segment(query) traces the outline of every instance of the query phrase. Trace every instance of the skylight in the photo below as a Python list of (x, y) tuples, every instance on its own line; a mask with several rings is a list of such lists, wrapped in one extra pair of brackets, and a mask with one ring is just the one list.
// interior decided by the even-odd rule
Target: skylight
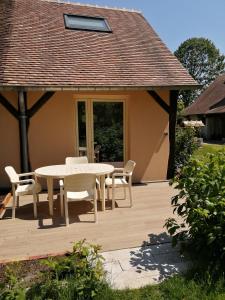
[(106, 19), (99, 17), (90, 17), (86, 16), (72, 15), (64, 14), (65, 26), (68, 29), (84, 30), (91, 31), (110, 32), (112, 32)]

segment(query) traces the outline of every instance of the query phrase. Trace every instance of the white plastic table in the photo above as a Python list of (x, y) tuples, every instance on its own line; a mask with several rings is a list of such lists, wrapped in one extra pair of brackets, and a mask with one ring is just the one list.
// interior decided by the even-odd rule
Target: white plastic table
[(42, 167), (35, 170), (35, 175), (38, 177), (42, 177), (47, 179), (48, 198), (49, 202), (49, 211), (50, 215), (53, 215), (53, 179), (62, 179), (69, 175), (77, 174), (82, 173), (91, 173), (96, 174), (96, 176), (100, 177), (101, 198), (102, 202), (102, 210), (105, 211), (105, 176), (110, 173), (114, 171), (114, 167), (112, 165), (99, 163), (89, 163), (85, 164), (81, 164), (61, 165), (55, 165)]

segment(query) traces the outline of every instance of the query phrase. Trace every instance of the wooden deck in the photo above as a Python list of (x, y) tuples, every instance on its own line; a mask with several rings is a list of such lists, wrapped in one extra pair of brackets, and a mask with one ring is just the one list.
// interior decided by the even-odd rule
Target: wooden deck
[(128, 201), (122, 200), (117, 200), (117, 208), (112, 211), (110, 200), (106, 204), (106, 212), (99, 211), (99, 220), (97, 224), (93, 223), (93, 213), (88, 213), (92, 208), (91, 203), (78, 202), (69, 204), (70, 222), (70, 227), (64, 227), (64, 221), (59, 214), (59, 198), (54, 203), (54, 218), (50, 218), (48, 214), (47, 194), (41, 194), (38, 209), (38, 220), (33, 219), (33, 209), (30, 195), (21, 198), (20, 208), (16, 212), (16, 220), (11, 220), (11, 209), (7, 210), (2, 220), (0, 220), (0, 262), (14, 260), (27, 259), (36, 256), (41, 256), (59, 254), (71, 249), (73, 242), (86, 238), (88, 242), (102, 245), (102, 251), (111, 250), (141, 246), (145, 242), (152, 242), (156, 239), (162, 239), (166, 238), (164, 225), (165, 219), (172, 215), (172, 210), (170, 204), (170, 199), (174, 191), (166, 182), (161, 183), (151, 183), (147, 185), (139, 185), (133, 187), (134, 208), (127, 208)]

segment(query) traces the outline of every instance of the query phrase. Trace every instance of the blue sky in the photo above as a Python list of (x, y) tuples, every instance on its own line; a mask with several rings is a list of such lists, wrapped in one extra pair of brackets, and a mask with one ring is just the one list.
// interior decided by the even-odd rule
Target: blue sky
[(176, 50), (180, 43), (188, 38), (195, 37), (206, 37), (213, 41), (216, 47), (220, 49), (221, 53), (225, 54), (225, 0), (80, 0), (81, 3), (86, 3), (95, 4), (113, 7), (119, 7), (134, 8), (142, 11), (145, 17), (153, 27), (167, 45), (172, 51)]

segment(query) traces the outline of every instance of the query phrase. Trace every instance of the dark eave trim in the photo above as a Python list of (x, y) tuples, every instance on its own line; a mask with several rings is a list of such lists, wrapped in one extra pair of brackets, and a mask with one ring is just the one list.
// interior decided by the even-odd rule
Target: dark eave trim
[(158, 85), (154, 86), (139, 86), (135, 85), (131, 86), (122, 86), (124, 85), (118, 86), (111, 86), (97, 85), (99, 86), (93, 85), (63, 85), (59, 86), (55, 85), (48, 85), (44, 86), (40, 85), (37, 86), (33, 85), (26, 86), (8, 85), (0, 85), (0, 91), (22, 91), (20, 90), (27, 91), (41, 91), (45, 92), (50, 91), (75, 91), (80, 92), (85, 91), (141, 91), (161, 89), (172, 90), (188, 90), (197, 89), (201, 87), (201, 86), (196, 84), (196, 85), (192, 84), (194, 85), (166, 85), (162, 86)]

